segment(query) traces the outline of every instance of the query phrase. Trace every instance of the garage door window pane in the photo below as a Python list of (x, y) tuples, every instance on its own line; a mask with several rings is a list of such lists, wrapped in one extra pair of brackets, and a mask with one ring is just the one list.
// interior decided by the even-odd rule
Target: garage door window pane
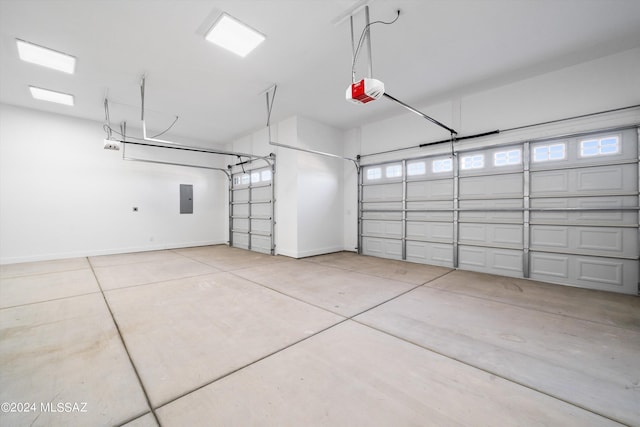
[(494, 153), (494, 166), (498, 166), (517, 165), (521, 163), (521, 149), (514, 149), (516, 150), (500, 151)]
[(452, 159), (448, 158), (443, 158), (445, 159), (441, 159), (433, 160), (432, 167), (432, 172), (435, 173), (449, 172), (452, 171)]
[(560, 144), (542, 145), (534, 147), (533, 158), (533, 162), (541, 162), (548, 161), (561, 160), (565, 159), (565, 144), (564, 143)]
[(581, 156), (594, 156), (598, 154), (598, 141), (596, 140), (591, 140), (587, 141), (582, 141), (581, 144)]
[(252, 183), (256, 183), (260, 181), (260, 174), (259, 172), (255, 172), (251, 174), (251, 181)]
[(246, 185), (248, 185), (250, 180), (250, 178), (248, 174), (243, 174), (241, 178), (241, 184)]
[(426, 172), (426, 165), (424, 161), (419, 162), (409, 163), (407, 166), (407, 175), (411, 176), (420, 175), (424, 175)]
[(393, 178), (402, 176), (402, 166), (400, 165), (392, 165), (386, 167), (386, 171), (385, 173), (387, 178)]
[(605, 138), (600, 140), (600, 154), (615, 154), (619, 152), (619, 142), (617, 137), (611, 137), (609, 138)]
[(270, 181), (272, 177), (271, 171), (269, 170), (265, 170), (261, 172), (261, 180), (264, 181)]
[(480, 154), (478, 155), (467, 156), (461, 158), (461, 170), (484, 168), (484, 155)]
[(381, 178), (382, 177), (381, 172), (381, 168), (377, 167), (378, 168), (371, 168), (367, 169), (367, 173), (366, 176), (367, 180), (376, 180)]

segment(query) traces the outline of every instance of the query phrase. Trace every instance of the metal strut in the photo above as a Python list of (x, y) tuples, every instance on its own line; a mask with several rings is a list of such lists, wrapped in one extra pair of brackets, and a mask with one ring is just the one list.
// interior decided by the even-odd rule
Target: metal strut
[(438, 121), (403, 102), (385, 92), (383, 95), (393, 101), (399, 104), (410, 111), (422, 117), (443, 128), (450, 132), (452, 134), (457, 135), (457, 131), (449, 127)]
[[(141, 95), (141, 116), (143, 139), (144, 141), (156, 143), (154, 144), (143, 144), (149, 146), (163, 148), (168, 148), (185, 149), (189, 151), (199, 151), (214, 154), (227, 155), (245, 157), (252, 159), (260, 159), (265, 161), (268, 165), (272, 164), (268, 161), (269, 156), (258, 156), (253, 154), (236, 152), (232, 151), (217, 149), (211, 149), (203, 147), (199, 147), (187, 146), (170, 141), (147, 136), (145, 116), (145, 95), (146, 77), (144, 74), (141, 79), (140, 89)], [(125, 143), (133, 143), (126, 141), (121, 141)]]
[(278, 86), (274, 84), (272, 88), (273, 88), (273, 94), (270, 100), (269, 91), (268, 89), (266, 93), (267, 113), (267, 123), (269, 143), (270, 145), (289, 149), (323, 156), (327, 157), (336, 158), (353, 162), (353, 163), (358, 171), (360, 167), (359, 162), (357, 159), (346, 157), (331, 153), (297, 147), (289, 145), (278, 143), (272, 140), (271, 135), (270, 119), (276, 92)]
[(230, 173), (225, 169), (213, 167), (186, 164), (182, 163), (174, 162), (161, 161), (145, 159), (137, 158), (133, 157), (123, 156), (122, 160), (130, 161), (148, 163), (167, 165), (188, 167), (204, 169), (220, 171), (224, 173), (230, 179)]

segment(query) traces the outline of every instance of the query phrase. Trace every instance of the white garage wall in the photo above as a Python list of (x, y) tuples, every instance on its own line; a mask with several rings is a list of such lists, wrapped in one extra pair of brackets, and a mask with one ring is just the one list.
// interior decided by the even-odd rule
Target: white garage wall
[[(343, 160), (328, 158), (284, 148), (269, 145), (267, 129), (263, 129), (230, 143), (229, 150), (264, 155), (274, 152), (277, 158), (275, 179), (276, 191), (276, 253), (297, 258), (342, 250), (344, 246), (343, 215)], [(305, 117), (295, 116), (272, 125), (272, 140), (279, 143), (297, 147), (335, 153), (341, 155), (343, 151), (343, 132)]]
[[(640, 49), (637, 48), (506, 85), (472, 93), (459, 95), (449, 101), (441, 102), (436, 105), (413, 105), (418, 109), (455, 128), (461, 136), (575, 116), (611, 109), (640, 104)], [(417, 146), (421, 143), (448, 138), (447, 132), (409, 112), (405, 112), (393, 117), (365, 125), (345, 141), (345, 152), (357, 152), (367, 154), (403, 147)], [(616, 113), (506, 133), (488, 138), (460, 142), (459, 147), (473, 147), (491, 143), (518, 141), (531, 138), (554, 136), (577, 131), (592, 130), (625, 124), (638, 123), (640, 119), (640, 111), (636, 110)], [(402, 151), (390, 154), (363, 158), (363, 164), (448, 152), (450, 146), (445, 144), (435, 147)], [(345, 210), (345, 231), (350, 234), (344, 238), (349, 240), (351, 234), (357, 233), (357, 218)], [(357, 187), (355, 175), (346, 175), (345, 188), (349, 189)]]
[[(104, 134), (101, 123), (4, 105), (0, 105), (0, 263), (8, 263), (222, 243), (227, 241), (225, 224), (227, 180), (221, 172), (181, 167), (122, 161), (120, 152), (103, 149)], [(194, 215), (179, 215), (179, 184), (192, 184), (194, 188)], [(167, 153), (146, 153), (151, 155), (167, 157)], [(179, 162), (189, 156), (181, 153)], [(144, 154), (137, 148), (136, 157)], [(131, 211), (134, 206), (139, 208), (138, 212)]]
[(466, 133), (474, 133), (497, 128), (501, 129), (573, 116), (638, 104), (640, 103), (640, 48), (638, 48), (535, 77), (512, 84), (465, 96), (462, 100), (462, 129)]
[[(301, 152), (298, 157), (298, 256), (303, 257), (343, 250), (343, 166), (344, 160), (327, 157)], [(304, 117), (298, 116), (298, 147), (342, 155), (343, 149), (343, 133), (335, 129)]]

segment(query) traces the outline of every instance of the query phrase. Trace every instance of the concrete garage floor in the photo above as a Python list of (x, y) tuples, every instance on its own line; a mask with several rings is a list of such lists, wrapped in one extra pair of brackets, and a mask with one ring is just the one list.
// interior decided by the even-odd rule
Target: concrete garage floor
[(162, 426), (357, 426), (534, 425), (567, 426), (640, 425), (640, 298), (342, 253), (297, 260), (270, 256), (222, 246), (204, 247), (1, 266), (0, 287), (0, 400), (3, 404), (0, 425), (94, 426), (103, 425), (156, 426), (156, 418)]

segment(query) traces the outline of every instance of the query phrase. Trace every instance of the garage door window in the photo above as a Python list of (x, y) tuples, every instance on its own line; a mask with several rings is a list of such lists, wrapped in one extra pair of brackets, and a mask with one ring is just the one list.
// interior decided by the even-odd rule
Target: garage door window
[(566, 151), (564, 142), (559, 144), (541, 145), (534, 147), (533, 158), (533, 162), (540, 162), (551, 161), (564, 160), (566, 156)]
[(402, 175), (402, 166), (400, 165), (391, 165), (386, 167), (386, 169), (385, 174), (387, 178), (394, 178), (401, 177)]
[(424, 161), (420, 161), (420, 162), (409, 163), (407, 166), (407, 175), (409, 176), (424, 175), (426, 172), (426, 165)]
[(584, 140), (580, 142), (580, 153), (581, 157), (589, 157), (603, 155), (611, 155), (619, 153), (619, 138), (616, 136), (608, 136), (603, 138)]
[(467, 156), (461, 158), (461, 170), (475, 169), (479, 169), (484, 167), (484, 154), (478, 154), (476, 155)]
[(513, 150), (503, 151), (499, 151), (494, 153), (494, 166), (500, 166), (517, 165), (521, 163), (521, 149), (515, 149)]
[(250, 180), (250, 176), (247, 174), (241, 174), (243, 175), (235, 176), (234, 179), (234, 185), (238, 186), (239, 185), (248, 185)]
[(432, 167), (432, 172), (435, 173), (439, 173), (448, 172), (452, 171), (452, 159), (450, 158), (442, 158), (444, 159), (439, 159), (433, 160)]
[(367, 180), (376, 180), (381, 179), (382, 175), (382, 171), (380, 167), (375, 167), (377, 168), (369, 168), (367, 171), (366, 176)]

